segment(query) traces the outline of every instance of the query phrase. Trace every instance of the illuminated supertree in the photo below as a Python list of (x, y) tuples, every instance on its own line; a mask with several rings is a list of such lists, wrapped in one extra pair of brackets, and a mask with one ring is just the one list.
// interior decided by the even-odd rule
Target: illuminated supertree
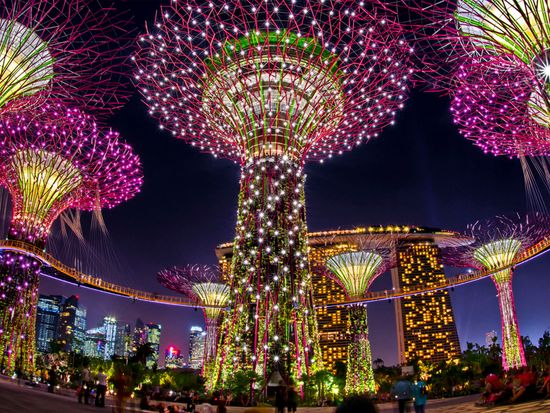
[[(327, 259), (326, 265), (334, 279), (341, 285), (349, 299), (359, 299), (364, 297), (373, 281), (389, 267), (389, 262), (387, 258), (390, 249), (371, 249), (340, 254)], [(349, 324), (349, 330), (351, 334), (351, 338), (348, 349), (345, 390), (347, 394), (359, 394), (374, 393), (376, 392), (370, 344), (368, 336), (367, 307), (361, 304), (348, 306)]]
[[(43, 248), (53, 221), (66, 209), (93, 210), (112, 207), (131, 198), (139, 191), (142, 181), (139, 159), (133, 152), (130, 146), (122, 142), (117, 132), (99, 130), (92, 118), (77, 109), (67, 108), (59, 103), (52, 102), (32, 111), (5, 112), (0, 119), (0, 184), (8, 190), (11, 196), (12, 216), (8, 237)], [(2, 300), (0, 304), (0, 348), (3, 353), (1, 365), (12, 370), (19, 361), (22, 369), (32, 369), (33, 356), (35, 310), (38, 294), (38, 274), (41, 266), (36, 259), (13, 253), (4, 252), (1, 257), (0, 285), (2, 289)]]
[[(462, 249), (463, 260), (469, 263), (472, 267), (499, 270), (490, 276), (497, 289), (502, 325), (502, 346), (503, 352), (502, 363), (505, 370), (525, 366), (526, 362), (517, 319), (512, 288), (513, 263), (518, 254), (550, 235), (550, 218), (539, 214), (530, 214), (523, 216), (517, 215), (508, 217), (500, 216), (489, 220), (476, 222), (468, 227), (467, 234), (473, 237), (476, 241), (472, 244)], [(500, 270), (498, 269), (508, 266), (508, 268)]]
[(139, 41), (140, 50), (135, 59), (138, 66), (136, 80), (152, 115), (158, 118), (162, 128), (212, 154), (238, 161), (242, 170), (231, 285), (231, 311), (224, 323), (219, 359), (221, 383), (237, 368), (255, 372), (267, 379), (273, 371), (280, 371), (284, 378), (297, 380), (320, 362), (311, 294), (311, 280), (308, 274), (303, 165), (308, 160), (322, 160), (376, 137), (385, 126), (394, 122), (396, 111), (402, 107), (407, 93), (406, 83), (411, 71), (408, 62), (412, 51), (402, 38), (399, 26), (367, 2), (362, 5), (339, 1), (244, 0), (224, 3), (188, 1), (175, 3), (162, 9), (157, 21)]
[(203, 375), (207, 367), (215, 360), (218, 335), (218, 325), (221, 317), (222, 311), (228, 304), (230, 294), (229, 290), (229, 286), (219, 281), (220, 279), (219, 272), (217, 268), (204, 265), (189, 265), (182, 267), (174, 267), (163, 270), (158, 273), (157, 277), (160, 283), (167, 288), (187, 296), (202, 307), (205, 319), (206, 329), (205, 347), (203, 363)]
[[(49, 97), (65, 100), (97, 114), (107, 114), (124, 104), (131, 95), (126, 74), (127, 50), (131, 36), (124, 22), (125, 18), (111, 7), (102, 7), (93, 0), (73, 0), (69, 1), (47, 0), (0, 0), (0, 115), (10, 102), (20, 106), (38, 105)], [(26, 96), (33, 96), (40, 99), (18, 100)]]

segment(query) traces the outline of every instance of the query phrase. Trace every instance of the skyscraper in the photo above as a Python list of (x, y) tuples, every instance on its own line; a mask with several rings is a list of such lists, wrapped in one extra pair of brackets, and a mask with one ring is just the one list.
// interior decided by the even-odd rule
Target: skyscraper
[(84, 355), (88, 357), (95, 358), (104, 358), (105, 354), (105, 336), (104, 327), (100, 326), (86, 331), (86, 335), (84, 347)]
[(171, 346), (165, 349), (164, 367), (167, 368), (172, 368), (172, 369), (185, 367), (185, 363), (183, 357), (179, 348)]
[(37, 307), (36, 332), (36, 347), (38, 352), (47, 353), (50, 349), (50, 343), (58, 338), (58, 334), (60, 313), (61, 313), (63, 297), (61, 296), (50, 296), (40, 295)]
[(138, 347), (146, 343), (147, 341), (147, 332), (145, 328), (145, 324), (143, 322), (140, 318), (138, 318), (135, 324), (133, 340), (132, 345), (132, 352), (135, 353)]
[(205, 339), (206, 333), (201, 327), (197, 326), (192, 326), (190, 330), (189, 345), (189, 366), (194, 369), (198, 370), (202, 369), (204, 355), (205, 343)]
[[(416, 358), (424, 361), (437, 362), (450, 359), (459, 356), (461, 352), (453, 311), (448, 290), (441, 290), (418, 295), (405, 297), (395, 301), (399, 358), (400, 363), (404, 364)], [(410, 291), (411, 287), (421, 285), (429, 287), (445, 279), (440, 248), (432, 235), (426, 234), (426, 238), (403, 239), (398, 242), (396, 250), (397, 267), (392, 272), (392, 277), (395, 287), (401, 288), (405, 292)]]
[(86, 323), (86, 318), (87, 312), (85, 307), (78, 304), (79, 297), (74, 295), (64, 300), (59, 319), (58, 337), (62, 346), (64, 351), (69, 352), (73, 351), (78, 352), (82, 352), (85, 339)]
[(130, 324), (126, 323), (119, 323), (117, 327), (116, 337), (115, 344), (115, 355), (124, 358), (128, 358), (131, 352), (132, 348), (132, 335), (131, 328)]
[(147, 368), (152, 368), (156, 364), (157, 366), (159, 361), (160, 347), (160, 339), (162, 327), (160, 324), (149, 323), (145, 325), (146, 337), (146, 342), (151, 345), (151, 347), (153, 350), (153, 354), (147, 358), (146, 363)]
[(117, 326), (118, 324), (116, 318), (111, 316), (105, 316), (103, 322), (103, 330), (105, 334), (105, 344), (104, 359), (109, 360), (115, 353), (115, 348), (117, 336)]

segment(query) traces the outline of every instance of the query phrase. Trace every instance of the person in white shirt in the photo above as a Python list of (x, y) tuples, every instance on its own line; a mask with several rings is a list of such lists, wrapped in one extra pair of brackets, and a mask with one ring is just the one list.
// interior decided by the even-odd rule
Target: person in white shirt
[(95, 404), (98, 407), (105, 407), (105, 397), (107, 386), (107, 375), (104, 373), (103, 368), (100, 368), (97, 377), (97, 384)]
[(84, 396), (84, 403), (89, 405), (89, 398), (92, 384), (90, 371), (87, 364), (85, 364), (81, 372), (81, 389), (78, 395), (78, 402), (82, 404), (82, 396)]

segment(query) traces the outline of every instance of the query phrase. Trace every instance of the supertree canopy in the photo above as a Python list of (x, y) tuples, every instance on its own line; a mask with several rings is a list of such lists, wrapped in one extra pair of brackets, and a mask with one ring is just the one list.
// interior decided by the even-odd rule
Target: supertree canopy
[(127, 49), (131, 36), (125, 24), (125, 17), (110, 7), (102, 7), (93, 0), (58, 1), (54, 0), (0, 0), (0, 115), (9, 103), (32, 105), (39, 105), (36, 100), (17, 100), (22, 97), (31, 96), (46, 98), (50, 96), (77, 104), (81, 107), (92, 110), (97, 114), (106, 114), (123, 105), (130, 96), (126, 75)]
[(409, 61), (412, 51), (403, 39), (398, 25), (369, 2), (359, 4), (342, 1), (243, 0), (238, 2), (173, 2), (171, 6), (163, 8), (156, 23), (139, 39), (140, 50), (135, 58), (138, 68), (136, 80), (151, 114), (159, 119), (162, 128), (214, 155), (240, 161), (242, 173), (232, 276), (232, 310), (226, 319), (219, 354), (219, 372), (222, 384), (232, 366), (254, 371), (265, 378), (277, 370), (287, 379), (296, 379), (311, 372), (318, 350), (308, 271), (303, 166), (306, 160), (327, 158), (377, 136), (384, 126), (392, 123), (397, 110), (402, 107), (407, 93), (407, 80), (411, 72)]
[(550, 14), (550, 3), (546, 0), (458, 0), (455, 14), (458, 29), (464, 35), (470, 38), (476, 45), (493, 53), (512, 53), (528, 64), (533, 64), (542, 74), (549, 65), (547, 50), (550, 50), (550, 22), (548, 18)]
[[(389, 262), (385, 257), (390, 250), (360, 250), (362, 251), (339, 254), (328, 259), (326, 265), (332, 276), (343, 288), (347, 296), (352, 299), (358, 299), (364, 296), (375, 279), (388, 268)], [(369, 338), (368, 337), (367, 308), (360, 304), (348, 307), (349, 321), (349, 329), (351, 333), (351, 338), (348, 348), (348, 353), (345, 390), (347, 394), (361, 394), (372, 393), (376, 391)]]
[(453, 116), (462, 133), (487, 152), (514, 157), (545, 155), (549, 154), (550, 122), (550, 26), (549, 20), (550, 4), (547, 0), (459, 0), (453, 8), (453, 2), (442, 1), (414, 0), (407, 7), (422, 16), (423, 25), (418, 25), (416, 29), (419, 38), (434, 46), (426, 65), (432, 71), (430, 75), (440, 84), (446, 84), (453, 98)]
[(453, 94), (451, 109), (455, 123), (459, 126), (460, 132), (467, 138), (472, 140), (487, 153), (512, 157), (529, 156), (546, 156), (550, 154), (550, 108), (548, 91), (544, 89), (528, 67), (512, 55), (502, 55), (468, 59), (462, 66), (458, 72), (456, 88)]
[(165, 287), (189, 297), (202, 307), (204, 314), (206, 325), (206, 338), (203, 367), (203, 374), (207, 365), (211, 363), (215, 357), (218, 334), (218, 326), (223, 309), (227, 306), (230, 294), (228, 285), (221, 282), (218, 269), (205, 265), (188, 265), (181, 267), (173, 267), (160, 271), (157, 275), (159, 282)]
[(479, 221), (469, 226), (467, 232), (477, 241), (463, 249), (463, 257), (472, 267), (498, 270), (491, 277), (497, 289), (502, 325), (502, 344), (503, 352), (502, 363), (505, 370), (525, 366), (526, 362), (517, 319), (512, 288), (513, 263), (518, 254), (550, 235), (550, 218), (540, 214), (528, 214), (523, 217), (519, 215), (507, 217), (501, 216), (485, 221)]
[[(67, 208), (89, 210), (112, 207), (131, 198), (138, 192), (142, 182), (140, 163), (130, 146), (122, 142), (115, 131), (100, 131), (91, 117), (77, 109), (64, 107), (61, 103), (51, 102), (31, 111), (5, 112), (0, 119), (0, 184), (8, 190), (11, 196), (12, 218), (8, 237), (43, 247), (53, 221)], [(16, 359), (13, 355), (26, 345), (22, 341), (34, 331), (34, 314), (37, 297), (39, 263), (33, 259), (20, 257), (17, 253), (3, 253), (0, 264), (3, 291), (0, 309), (1, 348), (8, 357), (8, 367), (13, 369)], [(23, 366), (32, 359), (32, 350), (24, 354)]]

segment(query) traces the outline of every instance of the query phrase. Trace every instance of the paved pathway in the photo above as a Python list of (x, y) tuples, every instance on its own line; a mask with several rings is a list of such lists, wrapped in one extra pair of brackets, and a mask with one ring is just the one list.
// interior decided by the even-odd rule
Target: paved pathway
[[(68, 397), (64, 395), (47, 393), (44, 388), (31, 388), (23, 385), (19, 386), (15, 383), (0, 380), (0, 413), (62, 413), (111, 412), (110, 400), (107, 400), (107, 408), (103, 409), (78, 404), (75, 397)], [(543, 412), (550, 413), (550, 400), (539, 401), (511, 406), (498, 407), (489, 409), (474, 406), (473, 402), (477, 396), (465, 397), (430, 401), (426, 412), (431, 413), (536, 413)], [(334, 408), (299, 408), (297, 413), (332, 413)], [(380, 413), (388, 413), (396, 411), (395, 406), (390, 404), (380, 405)], [(246, 412), (247, 409), (230, 407), (229, 412), (234, 413)], [(263, 412), (274, 412), (274, 409), (267, 409)], [(135, 408), (128, 411), (141, 411)]]

